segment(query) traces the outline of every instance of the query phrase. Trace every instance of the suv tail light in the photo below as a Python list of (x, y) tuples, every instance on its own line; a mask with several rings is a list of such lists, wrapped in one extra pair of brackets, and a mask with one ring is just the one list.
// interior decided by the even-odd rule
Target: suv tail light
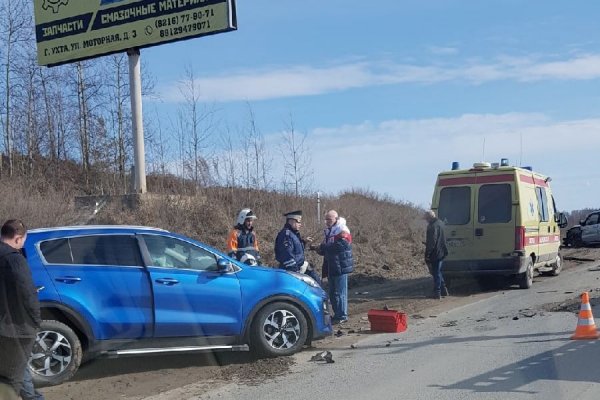
[(523, 226), (517, 226), (515, 229), (515, 250), (524, 250), (525, 242), (525, 227)]

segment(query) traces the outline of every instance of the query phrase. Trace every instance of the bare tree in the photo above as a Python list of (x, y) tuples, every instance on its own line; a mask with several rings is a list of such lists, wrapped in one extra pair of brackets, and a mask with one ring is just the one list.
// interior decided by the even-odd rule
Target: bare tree
[(77, 62), (75, 66), (77, 74), (77, 94), (79, 113), (79, 140), (82, 166), (87, 186), (88, 183), (89, 175), (91, 165), (90, 154), (90, 113), (87, 101), (87, 96), (86, 92), (87, 86), (85, 81), (83, 64), (81, 62)]
[(103, 74), (99, 72), (99, 68), (93, 68), (99, 64), (91, 62), (81, 61), (70, 66), (71, 70), (74, 70), (75, 79), (74, 83), (77, 102), (77, 129), (82, 171), (84, 175), (85, 184), (89, 187), (90, 181), (90, 175), (93, 163), (93, 158), (99, 156), (106, 148), (106, 118), (103, 114), (106, 110), (106, 93), (102, 91), (105, 86), (101, 82)]
[(23, 165), (23, 173), (33, 174), (34, 168), (34, 158), (41, 155), (41, 138), (39, 134), (39, 115), (42, 115), (38, 110), (38, 103), (39, 95), (38, 90), (39, 84), (38, 79), (38, 68), (35, 54), (32, 50), (24, 61), (23, 69), (24, 70), (22, 75), (25, 81), (23, 85), (27, 101), (25, 107), (26, 118), (25, 131), (25, 147), (24, 152), (26, 156), (26, 164)]
[(108, 73), (106, 77), (107, 85), (109, 92), (111, 121), (114, 134), (114, 141), (116, 150), (115, 155), (115, 166), (117, 174), (123, 190), (127, 192), (127, 185), (126, 176), (127, 172), (126, 165), (128, 160), (130, 139), (131, 135), (126, 134), (131, 131), (131, 119), (129, 110), (126, 106), (129, 99), (128, 68), (128, 60), (125, 53), (118, 53), (107, 58), (107, 69)]
[(149, 147), (151, 159), (152, 170), (158, 174), (165, 175), (169, 172), (167, 169), (168, 145), (166, 142), (166, 138), (164, 134), (160, 117), (155, 109), (155, 119), (145, 118), (145, 139), (150, 145)]
[[(31, 35), (31, 3), (25, 0), (3, 0), (0, 3), (0, 35), (3, 39), (0, 44), (3, 48), (3, 77), (4, 81), (2, 84), (3, 93), (2, 102), (1, 122), (3, 126), (4, 148), (8, 161), (8, 174), (12, 176), (13, 172), (14, 152), (14, 134), (12, 124), (12, 106), (14, 103), (12, 96), (12, 91), (14, 83), (12, 80), (12, 74), (15, 68), (15, 63), (18, 58), (19, 46), (29, 39)], [(0, 161), (0, 173), (4, 164)]]
[(224, 169), (224, 178), (222, 181), (223, 185), (229, 188), (235, 188), (238, 184), (238, 176), (241, 172), (240, 149), (234, 145), (235, 142), (228, 127), (226, 131), (221, 137), (221, 141), (223, 149), (221, 153), (222, 153)]
[(271, 184), (271, 177), (270, 173), (272, 160), (268, 155), (264, 137), (258, 128), (254, 111), (248, 103), (249, 121), (249, 128), (245, 138), (247, 175), (248, 185), (258, 189), (262, 189), (267, 190)]
[(311, 163), (310, 150), (306, 142), (307, 133), (298, 133), (295, 128), (292, 116), (291, 116), (286, 130), (283, 134), (283, 142), (281, 146), (281, 152), (284, 168), (284, 173), (283, 181), (284, 191), (293, 193), (297, 197), (308, 192), (312, 186), (313, 174)]
[(185, 158), (184, 169), (189, 177), (198, 185), (206, 185), (211, 181), (209, 165), (207, 161), (210, 157), (206, 153), (211, 132), (214, 130), (214, 116), (215, 112), (214, 108), (202, 106), (200, 93), (193, 69), (189, 65), (185, 71), (185, 78), (180, 89), (184, 102), (178, 113), (178, 124), (182, 135), (180, 143)]
[(59, 132), (54, 119), (60, 116), (55, 113), (50, 98), (50, 87), (53, 76), (48, 71), (42, 68), (37, 68), (37, 72), (39, 77), (40, 86), (45, 115), (45, 121), (48, 145), (48, 156), (51, 162), (53, 163), (59, 159), (60, 152), (59, 141)]

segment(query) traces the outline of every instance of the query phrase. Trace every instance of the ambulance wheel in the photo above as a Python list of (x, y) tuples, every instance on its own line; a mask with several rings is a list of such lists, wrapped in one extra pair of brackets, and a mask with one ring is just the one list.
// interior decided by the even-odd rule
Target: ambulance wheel
[(553, 267), (552, 271), (550, 273), (551, 276), (558, 276), (562, 270), (562, 256), (559, 254), (557, 254)]
[(531, 288), (533, 282), (534, 268), (533, 264), (533, 260), (529, 259), (526, 269), (522, 274), (518, 275), (518, 283), (520, 288), (523, 289), (527, 289)]

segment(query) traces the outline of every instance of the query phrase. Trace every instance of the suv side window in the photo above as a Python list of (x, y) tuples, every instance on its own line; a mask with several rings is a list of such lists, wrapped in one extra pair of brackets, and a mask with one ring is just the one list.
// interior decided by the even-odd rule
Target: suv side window
[(214, 271), (217, 270), (217, 260), (215, 255), (204, 249), (182, 240), (174, 238), (157, 235), (141, 235), (145, 243), (153, 266), (168, 268), (173, 268)]
[(438, 217), (447, 225), (464, 225), (469, 223), (471, 211), (471, 188), (467, 186), (461, 186), (459, 187), (446, 187), (442, 189), (441, 188), (438, 209)]
[(585, 224), (586, 226), (591, 225), (598, 224), (599, 220), (600, 214), (592, 214), (590, 215), (589, 215), (585, 222)]
[(62, 264), (73, 264), (73, 260), (69, 244), (67, 239), (57, 239), (45, 241), (40, 243), (40, 250), (43, 256), (47, 263)]
[(40, 243), (40, 249), (43, 256), (48, 263), (65, 264), (92, 265), (127, 266), (142, 266), (142, 262), (138, 244), (134, 236), (130, 235), (89, 235), (91, 236), (74, 237), (66, 239), (51, 240)]
[(511, 184), (486, 184), (488, 185), (483, 185), (479, 188), (478, 203), (478, 220), (480, 224), (503, 223), (511, 221), (512, 217), (512, 199)]

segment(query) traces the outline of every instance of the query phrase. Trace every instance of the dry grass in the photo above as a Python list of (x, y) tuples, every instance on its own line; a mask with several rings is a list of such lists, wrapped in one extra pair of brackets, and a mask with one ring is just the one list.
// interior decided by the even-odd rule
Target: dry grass
[[(162, 194), (154, 193), (135, 210), (123, 207), (117, 202), (104, 208), (94, 217), (89, 210), (76, 209), (73, 200), (75, 195), (85, 193), (84, 189), (76, 192), (74, 183), (61, 180), (61, 189), (55, 189), (50, 179), (5, 179), (0, 182), (3, 200), (0, 204), (0, 214), (4, 219), (21, 218), (29, 228), (79, 224), (123, 224), (155, 226), (190, 236), (224, 251), (226, 239), (240, 209), (246, 207), (252, 208), (259, 217), (255, 224), (264, 263), (268, 265), (276, 265), (273, 248), (276, 235), (285, 222), (283, 213), (299, 209), (303, 210), (303, 236), (311, 236), (318, 241), (322, 240), (323, 223), (318, 221), (317, 198), (302, 197), (298, 198), (274, 192), (238, 189), (212, 188), (203, 189), (179, 188), (183, 194), (178, 194), (178, 188), (172, 184), (166, 185)], [(409, 204), (397, 202), (368, 191), (352, 190), (339, 195), (321, 198), (321, 215), (330, 209), (335, 209), (346, 219), (354, 237), (355, 272), (351, 281), (406, 278), (422, 276), (427, 272), (422, 261), (425, 222), (420, 219), (421, 210)], [(322, 259), (313, 252), (307, 252), (308, 259), (320, 268)]]
[(4, 179), (0, 181), (2, 197), (0, 204), (0, 215), (3, 221), (14, 218), (21, 219), (30, 228), (72, 224), (77, 220), (78, 214), (74, 207), (72, 194), (49, 187), (44, 187), (38, 183), (26, 181), (19, 181), (12, 179)]
[[(258, 216), (255, 226), (263, 260), (268, 265), (276, 265), (273, 248), (276, 235), (285, 222), (283, 213), (298, 209), (303, 210), (303, 236), (312, 236), (319, 242), (322, 238), (323, 224), (317, 222), (317, 204), (314, 198), (296, 198), (273, 192), (236, 190), (217, 188), (209, 188), (192, 195), (180, 196), (171, 194), (153, 195), (152, 201), (147, 201), (137, 210), (120, 209), (115, 207), (104, 209), (91, 223), (150, 225), (181, 233), (223, 250), (227, 236), (240, 209), (246, 207), (252, 208)], [(426, 269), (422, 261), (425, 222), (421, 220), (421, 210), (411, 205), (393, 201), (365, 191), (350, 191), (335, 197), (321, 198), (321, 213), (334, 208), (347, 220), (353, 235), (356, 272), (355, 279), (379, 277), (386, 278), (409, 278), (425, 275)], [(312, 252), (307, 252), (309, 261), (320, 267), (322, 258)]]

